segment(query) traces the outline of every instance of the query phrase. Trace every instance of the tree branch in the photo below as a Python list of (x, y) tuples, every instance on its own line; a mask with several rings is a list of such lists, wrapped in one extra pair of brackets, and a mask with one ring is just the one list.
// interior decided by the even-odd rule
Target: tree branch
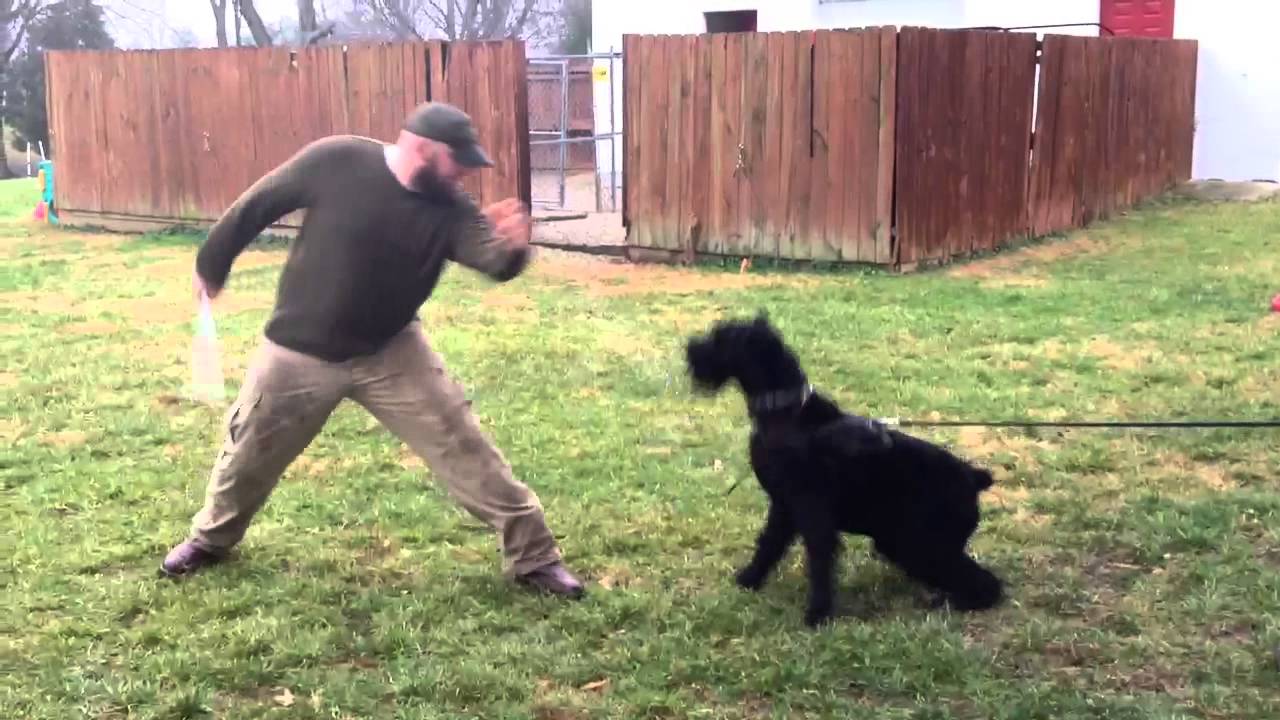
[(215, 18), (216, 28), (216, 35), (219, 47), (227, 47), (228, 43), (226, 23), (226, 6), (227, 0), (209, 0), (210, 5)]
[(3, 68), (7, 68), (11, 60), (26, 38), (28, 26), (37, 19), (48, 9), (43, 0), (20, 0), (16, 2), (6, 2), (3, 6), (9, 9), (0, 13), (0, 27), (7, 29), (14, 26), (10, 31), (13, 37), (11, 43), (3, 49), (3, 55), (0, 60), (3, 64)]
[[(481, 0), (465, 0), (465, 4), (460, 23), (460, 31), (458, 35), (459, 39), (474, 39), (476, 32), (476, 18), (480, 8), (479, 7)], [(450, 4), (456, 6), (456, 0), (450, 0)]]
[(429, 24), (434, 27), (442, 30), (448, 39), (456, 39), (456, 29), (453, 18), (453, 0), (448, 0), (448, 7), (442, 7), (437, 0), (422, 0), (420, 11), (426, 17)]
[(316, 32), (319, 27), (314, 0), (297, 0), (298, 12), (298, 20), (300, 33), (305, 36), (309, 33)]
[(257, 10), (253, 0), (239, 0), (241, 14), (248, 25), (255, 43), (259, 47), (269, 47), (273, 45), (273, 39), (271, 35)]
[(532, 13), (535, 4), (535, 0), (524, 0), (523, 7), (518, 15), (507, 29), (505, 37), (519, 37), (523, 31)]

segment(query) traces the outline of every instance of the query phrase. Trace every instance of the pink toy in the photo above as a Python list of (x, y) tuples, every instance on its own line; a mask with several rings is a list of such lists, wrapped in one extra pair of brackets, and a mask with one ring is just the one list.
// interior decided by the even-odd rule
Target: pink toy
[(1271, 308), (1273, 312), (1280, 312), (1280, 294), (1278, 294), (1272, 298), (1271, 304)]
[(45, 219), (46, 213), (46, 204), (42, 199), (37, 205), (34, 212), (34, 219), (39, 220)]

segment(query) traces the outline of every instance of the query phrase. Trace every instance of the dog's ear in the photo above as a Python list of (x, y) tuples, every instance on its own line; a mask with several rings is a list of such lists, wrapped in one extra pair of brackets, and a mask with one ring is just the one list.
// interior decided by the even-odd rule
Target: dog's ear
[(768, 313), (766, 309), (760, 308), (757, 313), (753, 323), (758, 327), (766, 328), (770, 326), (770, 321)]

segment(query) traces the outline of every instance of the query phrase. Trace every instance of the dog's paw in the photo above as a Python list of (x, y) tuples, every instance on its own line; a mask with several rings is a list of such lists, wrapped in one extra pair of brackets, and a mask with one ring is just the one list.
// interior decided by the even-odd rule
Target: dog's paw
[(928, 592), (920, 597), (920, 604), (922, 608), (929, 611), (933, 611), (945, 609), (948, 604), (948, 598), (946, 594), (942, 592)]
[(756, 591), (763, 587), (767, 575), (753, 566), (747, 566), (739, 571), (735, 577), (736, 584), (741, 588), (752, 591)]
[(812, 629), (816, 629), (831, 623), (833, 616), (831, 609), (828, 607), (821, 607), (817, 608), (811, 607), (805, 613), (804, 621), (806, 626)]

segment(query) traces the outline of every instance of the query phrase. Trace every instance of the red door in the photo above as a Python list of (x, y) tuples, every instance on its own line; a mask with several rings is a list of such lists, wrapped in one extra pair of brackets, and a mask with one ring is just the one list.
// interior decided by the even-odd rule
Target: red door
[(1159, 38), (1172, 38), (1174, 27), (1174, 0), (1100, 0), (1100, 23), (1118, 36), (1125, 36)]

